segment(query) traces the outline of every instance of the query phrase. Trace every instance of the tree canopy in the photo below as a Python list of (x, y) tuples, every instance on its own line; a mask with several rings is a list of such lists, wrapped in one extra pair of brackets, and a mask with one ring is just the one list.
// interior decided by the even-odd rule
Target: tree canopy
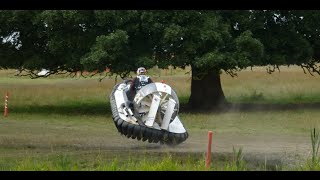
[(318, 19), (320, 15), (319, 11), (257, 11), (193, 11), (171, 10), (167, 11), (161, 10), (152, 11), (132, 10), (105, 10), (101, 11), (85, 10), (67, 10), (7, 11), (1, 10), (0, 15), (0, 21), (2, 25), (0, 29), (0, 37), (2, 41), (0, 48), (0, 68), (22, 68), (26, 70), (38, 70), (46, 67), (54, 72), (65, 71), (74, 72), (85, 69), (103, 71), (108, 65), (112, 72), (125, 76), (139, 66), (145, 66), (150, 67), (156, 64), (160, 67), (165, 68), (169, 65), (182, 68), (188, 65), (199, 68), (204, 72), (212, 69), (221, 70), (233, 75), (235, 71), (249, 66), (260, 65), (270, 65), (274, 67), (281, 65), (298, 65), (302, 67), (308, 67), (312, 71), (317, 69), (315, 65), (319, 60), (319, 23)]

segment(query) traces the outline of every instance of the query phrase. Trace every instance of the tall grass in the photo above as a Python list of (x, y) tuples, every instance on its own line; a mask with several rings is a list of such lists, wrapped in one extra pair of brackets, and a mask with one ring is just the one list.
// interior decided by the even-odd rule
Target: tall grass
[(237, 151), (236, 149), (233, 145), (232, 161), (231, 162), (226, 164), (224, 168), (226, 168), (223, 170), (230, 171), (244, 171), (248, 170), (247, 164), (246, 163), (243, 158), (242, 149), (242, 147), (240, 147)]
[[(252, 71), (248, 70), (244, 70), (238, 73), (238, 76), (233, 78), (224, 73), (221, 76), (222, 87), (226, 97), (231, 102), (254, 102), (274, 104), (301, 103), (309, 103), (320, 102), (319, 84), (320, 76), (312, 76), (304, 73), (299, 67), (283, 68), (280, 73), (269, 74), (265, 72), (263, 68), (256, 67)], [(58, 76), (53, 76), (46, 79), (42, 78), (38, 79), (29, 79), (25, 77), (21, 78), (14, 76), (14, 70), (0, 70), (0, 95), (8, 91), (11, 93), (10, 100), (16, 99), (11, 103), (23, 102), (28, 105), (33, 105), (68, 104), (72, 102), (85, 103), (91, 102), (96, 103), (104, 102), (114, 85), (114, 77), (108, 77), (99, 82), (98, 77), (88, 78), (74, 78)], [(164, 80), (176, 91), (182, 103), (187, 103), (190, 94), (191, 76), (185, 73), (190, 71), (190, 67), (185, 70), (175, 69), (173, 75), (166, 75), (162, 72), (161, 77), (152, 72), (157, 70), (150, 70), (150, 75), (152, 79), (157, 82)], [(160, 71), (165, 72), (165, 70)]]
[[(180, 157), (174, 156), (170, 154), (167, 154), (161, 157), (141, 157), (139, 158), (131, 156), (125, 158), (115, 157), (111, 159), (105, 159), (97, 154), (94, 158), (94, 161), (90, 161), (82, 160), (74, 156), (62, 153), (58, 155), (44, 157), (26, 156), (7, 165), (4, 160), (0, 161), (0, 170), (21, 171), (92, 171), (206, 171), (204, 159), (192, 156)], [(248, 170), (247, 164), (243, 159), (241, 152), (241, 148), (238, 152), (234, 149), (234, 153), (232, 159), (226, 162), (214, 163), (216, 164), (209, 169), (211, 171), (243, 171)]]
[(312, 163), (315, 164), (317, 160), (319, 160), (317, 156), (318, 156), (319, 145), (320, 145), (319, 131), (316, 131), (316, 130), (314, 127), (312, 131), (311, 129), (311, 133), (310, 137), (311, 136), (312, 152)]
[(309, 158), (305, 164), (301, 166), (301, 170), (305, 170), (318, 171), (320, 170), (320, 156), (319, 158), (318, 154), (320, 143), (320, 134), (318, 130), (315, 129), (317, 128), (314, 128), (310, 130), (310, 135), (312, 150), (312, 156), (310, 160)]
[(43, 158), (32, 157), (28, 156), (14, 162), (9, 165), (5, 166), (4, 162), (0, 162), (0, 170), (23, 171), (77, 171), (82, 170), (91, 171), (199, 171), (203, 171), (204, 169), (203, 161), (192, 157), (187, 157), (183, 160), (172, 156), (170, 154), (160, 158), (140, 158), (140, 159), (128, 157), (125, 159), (119, 160), (119, 157), (116, 157), (110, 160), (103, 159), (102, 157), (96, 156), (94, 162), (81, 161), (75, 157), (68, 155), (64, 154), (62, 155), (54, 156)]

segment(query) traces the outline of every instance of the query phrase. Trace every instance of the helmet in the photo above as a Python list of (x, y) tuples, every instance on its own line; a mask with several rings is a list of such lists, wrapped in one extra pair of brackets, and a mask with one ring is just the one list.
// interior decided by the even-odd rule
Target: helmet
[(139, 67), (137, 70), (137, 75), (144, 74), (146, 73), (146, 69), (143, 67)]

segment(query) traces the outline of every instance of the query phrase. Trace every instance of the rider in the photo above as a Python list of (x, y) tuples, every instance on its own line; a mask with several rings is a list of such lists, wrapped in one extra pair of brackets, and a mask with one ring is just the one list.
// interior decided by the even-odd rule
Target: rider
[[(150, 77), (149, 77), (146, 75), (147, 71), (144, 67), (139, 67), (136, 72), (137, 72), (137, 75), (131, 82), (129, 90), (127, 93), (128, 101), (127, 105), (132, 112), (133, 110), (133, 100), (137, 92), (144, 86), (148, 84), (153, 83), (153, 82)], [(144, 123), (140, 120), (138, 120), (134, 118), (136, 122), (140, 123), (138, 124), (144, 126)], [(131, 112), (130, 114), (132, 114)]]
[(130, 90), (133, 94), (133, 98), (134, 96), (138, 90), (139, 90), (144, 86), (150, 83), (154, 83), (153, 82), (150, 77), (146, 76), (147, 70), (143, 67), (139, 67), (137, 70), (137, 77), (135, 77), (132, 81), (131, 85), (130, 86)]
[[(125, 116), (131, 115), (130, 117), (132, 116), (134, 120), (132, 121), (137, 121), (133, 116), (133, 112), (132, 114), (133, 108), (133, 102), (132, 102), (137, 91), (141, 89), (144, 86), (150, 83), (154, 83), (153, 82), (149, 77), (145, 75), (147, 72), (145, 68), (143, 67), (139, 67), (137, 70), (137, 75), (131, 82), (129, 90), (127, 93), (128, 100), (127, 103), (124, 103), (121, 105), (124, 110), (123, 112), (127, 115)], [(137, 122), (140, 124), (141, 124), (141, 122)]]

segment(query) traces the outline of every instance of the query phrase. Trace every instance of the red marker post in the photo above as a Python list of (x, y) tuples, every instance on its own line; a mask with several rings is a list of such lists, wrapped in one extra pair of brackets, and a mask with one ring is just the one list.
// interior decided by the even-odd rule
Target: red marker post
[(212, 131), (208, 131), (208, 145), (206, 158), (205, 162), (206, 170), (209, 170), (211, 162), (211, 153), (212, 137)]

